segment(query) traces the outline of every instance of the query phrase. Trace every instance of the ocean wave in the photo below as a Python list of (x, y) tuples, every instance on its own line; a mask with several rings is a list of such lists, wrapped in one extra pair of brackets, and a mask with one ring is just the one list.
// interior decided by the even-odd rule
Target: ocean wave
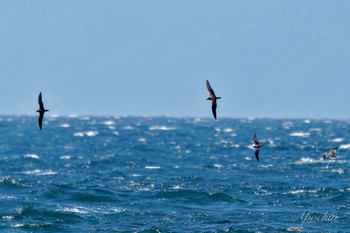
[(7, 185), (15, 187), (19, 187), (23, 186), (23, 184), (21, 180), (12, 178), (10, 177), (0, 177), (0, 185)]
[(172, 130), (176, 130), (176, 129), (175, 127), (171, 127), (163, 126), (155, 125), (157, 126), (153, 126), (149, 127), (149, 130), (153, 131), (155, 130), (168, 131)]
[(306, 157), (308, 158), (302, 158), (298, 161), (294, 163), (300, 165), (308, 164), (311, 164), (322, 163), (324, 160), (320, 158), (321, 159), (316, 159), (310, 158)]
[(99, 133), (96, 131), (87, 131), (85, 132), (78, 132), (74, 133), (74, 136), (77, 137), (85, 137), (83, 136), (93, 137), (97, 135)]
[(26, 158), (37, 159), (41, 158), (37, 155), (35, 154), (26, 154), (22, 157)]
[(173, 199), (180, 199), (190, 201), (203, 203), (214, 202), (231, 202), (235, 200), (236, 199), (227, 194), (222, 192), (210, 193), (202, 191), (186, 189), (170, 189), (172, 190), (158, 192), (155, 196), (158, 198)]
[(344, 138), (336, 138), (332, 140), (331, 141), (331, 142), (340, 143), (344, 141), (346, 139)]
[(59, 127), (64, 128), (69, 128), (70, 126), (70, 124), (66, 123), (61, 124)]
[(65, 212), (76, 213), (81, 214), (85, 214), (89, 213), (88, 209), (84, 207), (80, 206), (75, 206), (71, 207), (65, 207), (59, 208), (55, 211)]
[(55, 175), (58, 173), (51, 170), (46, 170), (34, 169), (36, 170), (22, 172), (24, 173), (22, 174), (31, 175), (43, 176), (50, 175)]
[(350, 149), (350, 144), (343, 144), (345, 145), (341, 145), (337, 148), (340, 149)]
[(162, 167), (158, 166), (145, 166), (145, 169), (151, 169), (152, 170), (159, 169)]
[(296, 137), (309, 137), (311, 135), (310, 132), (292, 132), (294, 133), (290, 133), (289, 136)]

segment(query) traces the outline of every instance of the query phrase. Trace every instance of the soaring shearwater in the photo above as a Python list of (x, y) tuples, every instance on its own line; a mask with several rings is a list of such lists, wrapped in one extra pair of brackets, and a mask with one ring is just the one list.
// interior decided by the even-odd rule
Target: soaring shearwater
[(208, 80), (206, 80), (206, 85), (210, 95), (207, 99), (207, 100), (211, 100), (212, 102), (212, 112), (215, 120), (217, 119), (216, 114), (217, 103), (217, 99), (221, 99), (221, 97), (216, 97), (214, 90), (212, 89)]
[(258, 162), (259, 162), (259, 148), (263, 147), (264, 146), (263, 144), (259, 144), (256, 134), (256, 133), (255, 131), (253, 138), (254, 143), (253, 148), (255, 148), (255, 155)]
[(38, 122), (40, 130), (42, 130), (42, 123), (44, 115), (45, 112), (50, 110), (45, 109), (44, 106), (42, 99), (42, 96), (41, 91), (38, 98), (39, 108), (36, 112), (38, 112), (39, 113)]
[(338, 148), (332, 148), (329, 153), (324, 153), (323, 158), (323, 159), (327, 159), (329, 157), (337, 157), (337, 155), (335, 153)]

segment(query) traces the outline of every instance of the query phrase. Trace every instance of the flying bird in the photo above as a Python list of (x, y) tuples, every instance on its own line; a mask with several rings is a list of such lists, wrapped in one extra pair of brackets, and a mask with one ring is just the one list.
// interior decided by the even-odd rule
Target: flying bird
[(253, 148), (255, 148), (255, 155), (258, 162), (259, 162), (259, 148), (263, 147), (264, 146), (263, 144), (259, 144), (256, 134), (256, 133), (255, 131), (253, 138), (254, 143)]
[(323, 159), (327, 159), (329, 157), (337, 157), (337, 155), (335, 153), (338, 148), (332, 148), (329, 153), (324, 153), (323, 158)]
[(215, 120), (217, 119), (216, 114), (217, 103), (217, 99), (221, 99), (221, 97), (216, 97), (214, 90), (212, 89), (208, 80), (206, 80), (206, 85), (210, 95), (207, 99), (207, 100), (211, 100), (212, 102), (212, 112)]
[(42, 123), (45, 111), (46, 112), (50, 110), (45, 109), (44, 106), (42, 99), (42, 96), (41, 91), (38, 98), (39, 108), (36, 112), (38, 112), (39, 113), (38, 122), (40, 130), (42, 130)]

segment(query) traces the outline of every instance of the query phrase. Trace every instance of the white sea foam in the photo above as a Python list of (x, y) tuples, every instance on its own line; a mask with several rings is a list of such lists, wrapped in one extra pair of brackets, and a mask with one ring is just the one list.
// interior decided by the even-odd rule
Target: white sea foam
[(105, 121), (101, 124), (103, 124), (109, 126), (116, 124), (113, 122), (115, 121), (109, 120)]
[(309, 137), (310, 135), (310, 133), (308, 132), (294, 132), (292, 133), (288, 136), (297, 137)]
[(141, 142), (146, 142), (148, 140), (145, 138), (139, 138), (138, 141)]
[(306, 124), (310, 124), (312, 122), (308, 119), (305, 119), (304, 122)]
[(296, 164), (302, 165), (305, 164), (313, 164), (322, 162), (324, 160), (319, 159), (305, 158), (301, 158), (300, 160), (295, 163)]
[(350, 144), (343, 144), (345, 145), (340, 145), (338, 149), (350, 149)]
[(2, 219), (7, 220), (12, 220), (16, 217), (12, 216), (2, 216)]
[(153, 126), (149, 127), (149, 130), (153, 130), (151, 131), (156, 130), (164, 130), (162, 131), (176, 130), (176, 129), (175, 127), (171, 127), (163, 126), (155, 125), (157, 126)]
[(338, 142), (339, 143), (344, 141), (346, 139), (342, 138), (336, 138), (331, 141), (333, 142)]
[(346, 172), (342, 169), (341, 168), (337, 169), (332, 169), (331, 172), (334, 173), (339, 174), (343, 174)]
[(227, 133), (230, 133), (235, 131), (231, 128), (225, 128), (223, 131)]
[(69, 128), (70, 126), (70, 124), (66, 123), (61, 124), (59, 127), (64, 128)]
[(50, 170), (45, 170), (45, 171), (38, 169), (34, 169), (36, 170), (28, 171), (24, 172), (24, 174), (29, 175), (36, 175), (40, 176), (49, 175), (54, 175), (58, 173)]
[(39, 156), (35, 154), (28, 154), (24, 155), (24, 158), (30, 158), (35, 159), (39, 159)]
[(126, 126), (122, 128), (125, 130), (134, 130), (134, 127), (132, 126)]
[(64, 155), (59, 158), (63, 160), (68, 160), (72, 158), (73, 157), (68, 155)]
[(99, 133), (96, 131), (87, 131), (85, 132), (78, 132), (74, 133), (74, 136), (77, 137), (82, 137), (86, 136), (91, 137), (95, 136)]
[(213, 166), (216, 168), (220, 169), (223, 168), (223, 165), (219, 164), (214, 164)]
[(60, 208), (56, 211), (70, 212), (73, 213), (86, 214), (88, 213), (88, 209), (84, 207), (78, 206), (74, 206), (76, 207), (68, 207)]
[(160, 166), (145, 166), (146, 169), (160, 169)]

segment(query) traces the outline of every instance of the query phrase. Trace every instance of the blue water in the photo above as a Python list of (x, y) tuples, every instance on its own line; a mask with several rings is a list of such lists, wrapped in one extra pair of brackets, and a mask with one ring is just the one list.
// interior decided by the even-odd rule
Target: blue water
[[(7, 232), (279, 232), (288, 227), (299, 227), (304, 232), (350, 232), (350, 178), (349, 173), (350, 121), (326, 120), (221, 119), (217, 121), (210, 119), (181, 118), (95, 117), (45, 117), (42, 132), (38, 129), (36, 117), (14, 116), (2, 116), (0, 122), (0, 232)], [(265, 145), (260, 151), (260, 162), (256, 161), (252, 147), (252, 136), (256, 130), (260, 142)], [(322, 155), (333, 147), (339, 147), (338, 158), (323, 160)]]

